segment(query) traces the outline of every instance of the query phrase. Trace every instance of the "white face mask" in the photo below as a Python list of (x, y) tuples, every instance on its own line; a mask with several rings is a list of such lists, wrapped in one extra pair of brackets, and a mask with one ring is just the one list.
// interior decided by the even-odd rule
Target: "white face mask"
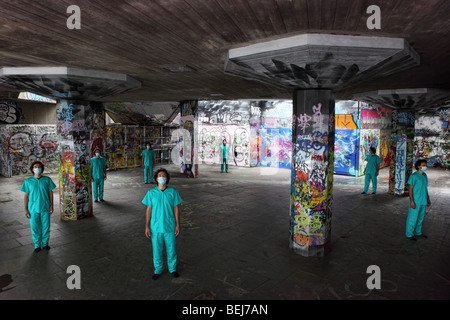
[(96, 153), (95, 155), (96, 157), (100, 157), (100, 153)]
[(147, 150), (151, 149), (150, 148), (150, 146), (147, 146)]
[(158, 177), (157, 180), (160, 185), (165, 185), (167, 181), (168, 180), (164, 177)]
[(42, 172), (41, 168), (34, 168), (33, 171), (36, 175), (40, 175)]
[(427, 169), (426, 165), (425, 167), (421, 167), (421, 169), (424, 173)]

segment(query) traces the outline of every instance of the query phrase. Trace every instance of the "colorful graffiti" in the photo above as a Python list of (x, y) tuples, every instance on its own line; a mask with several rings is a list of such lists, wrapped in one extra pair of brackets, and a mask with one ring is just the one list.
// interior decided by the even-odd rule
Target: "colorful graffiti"
[[(60, 210), (62, 220), (78, 220), (92, 215), (92, 190), (90, 170), (90, 164), (92, 141), (91, 134), (94, 128), (94, 136), (98, 139), (100, 135), (98, 130), (103, 130), (94, 124), (103, 122), (95, 119), (96, 112), (88, 105), (75, 105), (66, 101), (61, 101), (57, 106), (57, 132), (59, 143), (59, 176), (61, 205)], [(100, 112), (96, 115), (100, 117), (105, 113)]]
[(58, 168), (58, 154), (57, 145), (56, 126), (28, 125), (7, 125), (2, 128), (0, 135), (1, 153), (0, 152), (1, 166), (1, 174), (6, 177), (30, 173), (29, 168), (32, 162), (37, 161), (41, 161), (44, 165), (46, 173), (57, 172)]
[(407, 150), (406, 143), (407, 140), (406, 135), (397, 135), (396, 157), (395, 162), (395, 187), (394, 194), (404, 194), (405, 184), (406, 158), (406, 154)]
[(335, 157), (334, 172), (339, 174), (358, 175), (358, 170), (357, 172), (359, 157), (359, 143), (358, 132), (357, 130), (341, 129), (335, 129), (335, 146), (334, 144)]
[(291, 246), (303, 252), (313, 247), (320, 247), (328, 250), (331, 225), (332, 182), (333, 178), (334, 152), (334, 136), (335, 120), (333, 116), (334, 103), (330, 103), (324, 110), (323, 105), (319, 103), (309, 108), (309, 112), (294, 115), (292, 123), (293, 141), (293, 158), (291, 172), (291, 221), (290, 225), (291, 241)]

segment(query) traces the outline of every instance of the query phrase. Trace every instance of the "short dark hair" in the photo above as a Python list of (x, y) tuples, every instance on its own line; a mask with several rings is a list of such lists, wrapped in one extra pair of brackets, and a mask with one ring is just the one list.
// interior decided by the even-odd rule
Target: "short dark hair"
[(163, 168), (159, 168), (161, 169), (158, 169), (154, 175), (154, 180), (157, 184), (158, 183), (157, 180), (158, 175), (160, 172), (164, 172), (166, 174), (167, 180), (166, 184), (168, 184), (170, 180), (170, 176), (169, 172), (165, 169)]
[(370, 149), (369, 150), (373, 152), (375, 155), (376, 153), (376, 148), (374, 147), (370, 147)]
[(426, 163), (428, 162), (424, 159), (420, 159), (415, 162), (415, 167), (417, 171), (419, 170), (419, 166), (423, 163), (427, 164)]
[(44, 171), (44, 164), (43, 166), (42, 162), (38, 161), (34, 161), (31, 165), (30, 167), (30, 171), (33, 173), (34, 173), (33, 170), (33, 168), (35, 164), (39, 164), (40, 165), (42, 169), (42, 174)]

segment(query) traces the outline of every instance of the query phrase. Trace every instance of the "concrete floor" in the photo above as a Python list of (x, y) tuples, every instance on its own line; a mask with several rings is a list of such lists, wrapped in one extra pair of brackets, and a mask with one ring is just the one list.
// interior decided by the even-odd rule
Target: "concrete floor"
[[(143, 184), (142, 169), (129, 169), (109, 172), (105, 187), (105, 203), (94, 204), (94, 217), (74, 222), (62, 222), (59, 217), (59, 197), (55, 193), (55, 213), (52, 217), (50, 250), (34, 254), (29, 224), (23, 212), (23, 193), (18, 190), (26, 177), (0, 178), (0, 300), (19, 299), (146, 299), (169, 300), (262, 300), (329, 299), (333, 300), (372, 299), (450, 299), (450, 210), (448, 201), (450, 193), (450, 171), (431, 169), (427, 172), (429, 179), (429, 191), (432, 205), (427, 211), (423, 231), (429, 238), (413, 242), (405, 238), (405, 224), (409, 198), (388, 195), (388, 168), (380, 170), (378, 195), (361, 195), (364, 178), (335, 175), (333, 210), (331, 252), (323, 257), (301, 257), (289, 249), (289, 217), (290, 171), (284, 169), (231, 167), (229, 174), (220, 174), (218, 166), (199, 165), (199, 179), (190, 179), (178, 173), (175, 166), (167, 166), (172, 173), (171, 186), (177, 188), (182, 198), (182, 228), (177, 244), (179, 278), (173, 279), (168, 273), (166, 263), (163, 276), (157, 282), (151, 279), (153, 272), (151, 242), (144, 236), (145, 208), (141, 201), (151, 185)], [(72, 264), (81, 268), (81, 290), (69, 290), (65, 284), (69, 276), (67, 269)], [(366, 283), (369, 276), (366, 269), (371, 265), (379, 265), (381, 273), (381, 289), (368, 290)], [(56, 184), (57, 174), (49, 174)]]

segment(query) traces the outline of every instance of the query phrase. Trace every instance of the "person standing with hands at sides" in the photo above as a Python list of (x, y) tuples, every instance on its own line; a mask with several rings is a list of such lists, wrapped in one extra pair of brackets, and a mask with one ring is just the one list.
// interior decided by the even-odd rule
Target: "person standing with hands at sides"
[(44, 168), (43, 163), (36, 161), (31, 165), (30, 169), (33, 174), (33, 176), (25, 180), (20, 190), (21, 191), (25, 192), (24, 200), (25, 210), (25, 216), (30, 220), (30, 224), (33, 242), (35, 247), (34, 252), (38, 252), (41, 251), (41, 245), (44, 250), (49, 250), (50, 224), (50, 217), (54, 210), (53, 201), (53, 191), (56, 187), (51, 178), (42, 175)]
[(224, 163), (225, 165), (225, 169), (228, 174), (228, 165), (229, 151), (229, 147), (227, 144), (227, 143), (226, 139), (223, 139), (223, 144), (220, 148), (221, 160), (222, 158), (221, 167), (221, 173), (223, 173), (224, 167)]
[(180, 210), (179, 206), (182, 201), (181, 197), (176, 189), (168, 186), (170, 179), (170, 175), (165, 168), (161, 168), (156, 171), (154, 176), (157, 186), (149, 190), (142, 201), (143, 204), (147, 206), (146, 213), (146, 218), (145, 233), (146, 237), (152, 241), (154, 270), (153, 280), (157, 280), (162, 273), (163, 265), (163, 245), (165, 244), (166, 248), (168, 269), (174, 278), (178, 278), (177, 267), (176, 238), (180, 232)]
[(94, 156), (91, 160), (91, 167), (93, 187), (93, 193), (95, 202), (104, 201), (103, 197), (104, 193), (104, 181), (107, 177), (106, 168), (107, 164), (105, 159), (100, 155), (100, 149), (96, 148), (94, 151)]
[(427, 161), (423, 159), (418, 159), (415, 164), (415, 168), (418, 171), (409, 176), (408, 183), (410, 202), (406, 224), (406, 237), (411, 240), (415, 241), (417, 240), (413, 235), (427, 239), (426, 235), (422, 234), (422, 224), (425, 216), (426, 208), (430, 206), (431, 204), (428, 193), (428, 180), (425, 172), (427, 169)]
[(371, 154), (366, 157), (366, 161), (368, 162), (365, 169), (364, 170), (365, 178), (365, 182), (364, 191), (360, 194), (367, 194), (369, 188), (370, 182), (371, 179), (372, 181), (372, 194), (376, 194), (377, 188), (377, 179), (379, 172), (379, 165), (381, 162), (381, 160), (379, 156), (374, 153), (376, 153), (376, 149), (374, 147), (370, 147), (370, 153)]
[(142, 167), (144, 167), (144, 174), (145, 184), (147, 184), (149, 179), (148, 179), (150, 176), (150, 183), (153, 183), (152, 179), (153, 173), (153, 165), (156, 161), (155, 160), (155, 154), (154, 150), (151, 149), (151, 145), (152, 144), (148, 143), (146, 145), (146, 149), (141, 153), (142, 161)]

